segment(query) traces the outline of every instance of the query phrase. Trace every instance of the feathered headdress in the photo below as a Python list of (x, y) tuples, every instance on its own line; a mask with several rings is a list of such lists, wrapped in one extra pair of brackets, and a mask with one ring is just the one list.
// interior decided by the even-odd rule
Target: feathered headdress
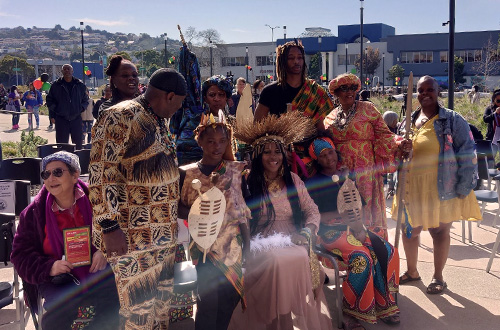
[(234, 134), (235, 138), (253, 147), (254, 154), (260, 154), (263, 150), (263, 146), (269, 142), (275, 142), (287, 147), (292, 143), (298, 142), (312, 136), (316, 133), (316, 129), (312, 119), (304, 116), (299, 111), (292, 111), (281, 115), (280, 117), (274, 115), (270, 115), (264, 118), (260, 122), (247, 121), (237, 125)]

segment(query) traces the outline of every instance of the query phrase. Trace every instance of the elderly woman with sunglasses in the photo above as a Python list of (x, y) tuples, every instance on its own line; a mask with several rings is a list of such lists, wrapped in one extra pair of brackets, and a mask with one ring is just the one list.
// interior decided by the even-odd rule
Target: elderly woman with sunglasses
[[(33, 201), (21, 214), (18, 228), (14, 239), (11, 259), (15, 268), (23, 280), (30, 307), (36, 309), (37, 298), (39, 294), (45, 299), (44, 306), (45, 312), (42, 321), (42, 329), (79, 329), (88, 325), (100, 329), (116, 329), (118, 325), (118, 317), (119, 303), (113, 274), (103, 254), (91, 245), (92, 208), (88, 198), (89, 191), (85, 183), (79, 180), (80, 166), (78, 156), (62, 151), (43, 158), (41, 175), (44, 185)], [(73, 228), (88, 229), (89, 261), (75, 264), (65, 259), (70, 257), (65, 248), (64, 230)], [(82, 255), (86, 250), (82, 249)]]
[(356, 93), (361, 89), (361, 82), (357, 76), (347, 73), (338, 76), (329, 83), (329, 92), (336, 97), (338, 106), (324, 120), (325, 128), (332, 134), (334, 143), (343, 157), (342, 165), (348, 168), (349, 172), (354, 173), (359, 192), (366, 204), (366, 211), (365, 224), (368, 229), (387, 240), (387, 225), (385, 213), (385, 202), (383, 192), (383, 173), (396, 171), (396, 156), (400, 156), (404, 148), (407, 152), (411, 147), (411, 142), (400, 143), (385, 123), (380, 113), (371, 102), (356, 101)]

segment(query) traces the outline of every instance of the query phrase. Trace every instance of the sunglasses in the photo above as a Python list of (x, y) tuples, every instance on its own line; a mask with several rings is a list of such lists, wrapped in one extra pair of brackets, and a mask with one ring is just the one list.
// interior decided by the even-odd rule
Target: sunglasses
[(347, 85), (342, 85), (337, 89), (342, 92), (355, 91), (358, 89), (358, 85), (357, 84), (353, 84), (349, 86)]
[(41, 177), (43, 180), (47, 180), (51, 175), (51, 174), (55, 176), (56, 177), (61, 177), (65, 171), (69, 171), (67, 169), (57, 168), (51, 171), (49, 170), (42, 171), (41, 173)]
[(495, 102), (496, 103), (500, 103), (500, 99), (495, 99), (494, 103)]

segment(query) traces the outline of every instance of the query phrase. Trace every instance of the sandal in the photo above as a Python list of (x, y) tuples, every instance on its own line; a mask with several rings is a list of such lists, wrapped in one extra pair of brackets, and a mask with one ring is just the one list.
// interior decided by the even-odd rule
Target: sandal
[(400, 318), (399, 314), (394, 314), (394, 315), (387, 317), (381, 318), (381, 320), (385, 323), (389, 325), (396, 325), (400, 324)]
[(415, 281), (420, 281), (421, 279), (421, 277), (413, 277), (408, 274), (408, 271), (407, 271), (402, 275), (400, 276), (399, 280), (399, 284), (402, 285), (403, 285), (410, 282)]
[(432, 279), (432, 280), (428, 287), (427, 288), (427, 293), (430, 294), (441, 294), (447, 287), (447, 286), (446, 282), (436, 279)]
[(359, 322), (359, 321), (354, 318), (350, 317), (345, 320), (342, 325), (344, 330), (366, 330)]

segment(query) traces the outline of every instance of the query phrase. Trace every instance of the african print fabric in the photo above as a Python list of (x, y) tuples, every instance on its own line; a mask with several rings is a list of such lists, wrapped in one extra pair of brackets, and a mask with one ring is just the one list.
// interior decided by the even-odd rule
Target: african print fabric
[(134, 100), (123, 102), (109, 109), (101, 115), (92, 131), (93, 142), (89, 169), (90, 199), (93, 206), (94, 216), (93, 237), (94, 245), (106, 253), (101, 233), (111, 231), (119, 227), (125, 235), (128, 243), (128, 253), (119, 257), (113, 257), (108, 260), (114, 272), (120, 301), (120, 312), (125, 329), (168, 329), (170, 303), (173, 287), (173, 267), (176, 249), (177, 231), (177, 213), (179, 190), (178, 184), (179, 176), (174, 146), (171, 142), (164, 120), (156, 117), (142, 96)]
[[(379, 319), (393, 315), (399, 312), (392, 292), (398, 292), (399, 274), (399, 257), (394, 248), (386, 240), (381, 240), (384, 245), (383, 249), (387, 256), (386, 272), (376, 255), (370, 238), (367, 234), (364, 244), (345, 230), (325, 229), (320, 237), (321, 245), (342, 259), (339, 263), (340, 270), (347, 270), (347, 276), (342, 285), (343, 295), (343, 312), (356, 318), (373, 324)], [(325, 267), (334, 268), (329, 261), (320, 259)]]
[(323, 120), (333, 108), (333, 104), (326, 91), (318, 84), (311, 80), (307, 79), (295, 98), (292, 103), (292, 109), (300, 111), (306, 116), (312, 118), (315, 123)]
[[(215, 186), (222, 191), (226, 199), (226, 211), (220, 231), (216, 240), (206, 255), (213, 263), (217, 267), (222, 271), (227, 279), (234, 287), (242, 298), (244, 307), (243, 273), (242, 272), (242, 239), (239, 226), (242, 223), (246, 223), (251, 216), (250, 212), (243, 198), (241, 190), (241, 177), (246, 163), (239, 162), (223, 161), (225, 168), (218, 171), (220, 176)], [(192, 188), (191, 183), (194, 179), (200, 180), (202, 184), (201, 191), (203, 193), (209, 190), (212, 186), (209, 176), (203, 174), (196, 163), (180, 167), (187, 172), (181, 192), (181, 200), (183, 204), (190, 207), (194, 202), (198, 196), (198, 192)], [(194, 244), (191, 253), (193, 261), (197, 260), (201, 253)]]
[(379, 112), (372, 103), (358, 101), (356, 107), (354, 118), (348, 124), (341, 128), (333, 124), (340, 109), (336, 108), (327, 116), (324, 122), (325, 126), (332, 134), (334, 143), (341, 155), (343, 165), (347, 166), (350, 173), (354, 173), (359, 193), (366, 204), (365, 215), (365, 225), (373, 232), (387, 240), (387, 224), (385, 212), (385, 201), (383, 193), (383, 181), (382, 174), (396, 171), (395, 155), (397, 148), (396, 137), (388, 128)]

